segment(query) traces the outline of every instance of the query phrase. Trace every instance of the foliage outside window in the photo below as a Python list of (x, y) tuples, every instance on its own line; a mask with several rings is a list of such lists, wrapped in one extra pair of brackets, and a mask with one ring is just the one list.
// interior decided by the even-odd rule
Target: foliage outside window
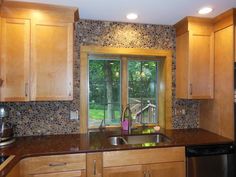
[[(159, 64), (158, 60), (153, 60), (146, 57), (144, 61), (142, 58), (127, 58), (126, 67), (122, 67), (122, 61), (123, 57), (103, 57), (94, 55), (90, 55), (89, 58), (89, 105), (88, 113), (89, 119), (89, 127), (98, 127), (103, 119), (105, 124), (110, 126), (115, 125), (119, 125), (121, 117), (122, 111), (122, 92), (123, 94), (122, 86), (123, 82), (127, 81), (127, 88), (128, 94), (126, 96), (132, 112), (133, 121), (140, 124), (149, 123), (157, 123), (158, 119), (158, 76), (160, 64)], [(122, 79), (121, 75), (122, 69), (127, 68), (127, 74), (128, 79)]]

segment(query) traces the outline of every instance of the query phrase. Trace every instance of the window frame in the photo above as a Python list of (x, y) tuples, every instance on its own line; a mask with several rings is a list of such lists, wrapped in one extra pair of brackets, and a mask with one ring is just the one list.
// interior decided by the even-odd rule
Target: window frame
[(159, 96), (159, 125), (163, 128), (172, 129), (172, 52), (169, 50), (144, 49), (126, 48), (101, 47), (89, 46), (81, 46), (80, 49), (80, 133), (88, 133), (88, 111), (89, 105), (88, 101), (89, 91), (89, 55), (107, 55), (111, 56), (113, 55), (121, 57), (121, 88), (122, 92), (121, 97), (121, 105), (126, 106), (128, 103), (128, 56), (134, 57), (138, 57), (143, 56), (140, 60), (144, 61), (147, 56), (149, 61), (151, 56), (160, 62), (161, 68), (159, 75), (159, 84), (160, 86), (158, 94)]

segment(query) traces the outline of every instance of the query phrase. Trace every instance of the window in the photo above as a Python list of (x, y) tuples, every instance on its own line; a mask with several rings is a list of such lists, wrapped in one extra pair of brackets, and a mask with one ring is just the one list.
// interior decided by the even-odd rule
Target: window
[(140, 124), (147, 123), (157, 123), (166, 128), (171, 128), (172, 123), (171, 119), (172, 115), (171, 110), (172, 106), (171, 105), (172, 101), (171, 97), (172, 93), (171, 84), (172, 75), (171, 66), (172, 64), (171, 51), (165, 51), (142, 49), (129, 49), (100, 47), (81, 46), (80, 63), (80, 132), (85, 134), (88, 130), (88, 128), (97, 128), (103, 120), (107, 126), (116, 126), (120, 125), (120, 120), (122, 112), (122, 108), (128, 104), (130, 105), (132, 113), (133, 122)]
[(89, 127), (98, 127), (103, 119), (105, 125), (115, 125), (119, 124), (120, 120), (121, 112), (121, 102), (120, 95), (121, 91), (120, 86), (121, 86), (120, 73), (121, 68), (119, 59), (112, 58), (108, 58), (104, 59), (100, 57), (96, 56), (89, 56)]
[(129, 75), (128, 82), (128, 93), (129, 103), (133, 117), (134, 121), (137, 123), (142, 123), (140, 124), (149, 123), (157, 123), (158, 121), (158, 86), (158, 66), (159, 66), (157, 61), (151, 61), (151, 59), (148, 61), (138, 61), (134, 60), (130, 59), (132, 60), (128, 60), (128, 71)]

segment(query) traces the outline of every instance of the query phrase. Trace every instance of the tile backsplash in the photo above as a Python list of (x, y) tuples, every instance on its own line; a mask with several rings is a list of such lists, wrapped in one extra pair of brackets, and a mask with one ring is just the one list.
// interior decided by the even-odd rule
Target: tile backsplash
[[(126, 23), (110, 22), (86, 20), (80, 20), (76, 25), (75, 35), (74, 56), (74, 100), (70, 102), (69, 101), (47, 102), (37, 102), (15, 103), (0, 103), (0, 105), (4, 105), (8, 107), (10, 111), (10, 118), (6, 121), (13, 123), (15, 126), (15, 135), (18, 136), (39, 135), (79, 133), (79, 120), (70, 120), (69, 116), (71, 111), (79, 110), (80, 99), (79, 90), (79, 72), (80, 68), (79, 64), (80, 60), (79, 55), (79, 46), (82, 45), (110, 46), (111, 47), (136, 48), (148, 48), (168, 50), (173, 50), (173, 60), (172, 69), (173, 81), (172, 85), (173, 97), (173, 107), (172, 111), (173, 117), (173, 128), (194, 128), (198, 127), (199, 121), (199, 104), (197, 101), (185, 100), (179, 100), (175, 98), (175, 31), (173, 26), (159, 25), (133, 24)], [(184, 115), (179, 114), (179, 111), (184, 109)]]

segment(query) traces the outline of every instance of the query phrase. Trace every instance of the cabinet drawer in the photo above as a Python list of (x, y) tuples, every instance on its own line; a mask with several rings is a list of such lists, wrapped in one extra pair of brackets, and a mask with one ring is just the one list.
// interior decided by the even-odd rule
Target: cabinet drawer
[(170, 162), (181, 161), (185, 161), (185, 148), (183, 147), (174, 147), (172, 148), (160, 148), (152, 149), (132, 150), (117, 151), (105, 152), (103, 154), (103, 167), (121, 166), (130, 165), (146, 164), (153, 163)]
[(86, 167), (86, 154), (71, 154), (69, 155), (63, 155), (45, 156), (35, 157), (24, 159), (21, 163), (23, 171), (23, 174), (27, 175), (30, 174), (37, 174), (44, 173), (59, 172), (85, 169)]
[(80, 170), (82, 171), (74, 171), (64, 172), (50, 173), (44, 174), (46, 173), (42, 174), (36, 174), (31, 176), (34, 177), (85, 177), (85, 170)]

